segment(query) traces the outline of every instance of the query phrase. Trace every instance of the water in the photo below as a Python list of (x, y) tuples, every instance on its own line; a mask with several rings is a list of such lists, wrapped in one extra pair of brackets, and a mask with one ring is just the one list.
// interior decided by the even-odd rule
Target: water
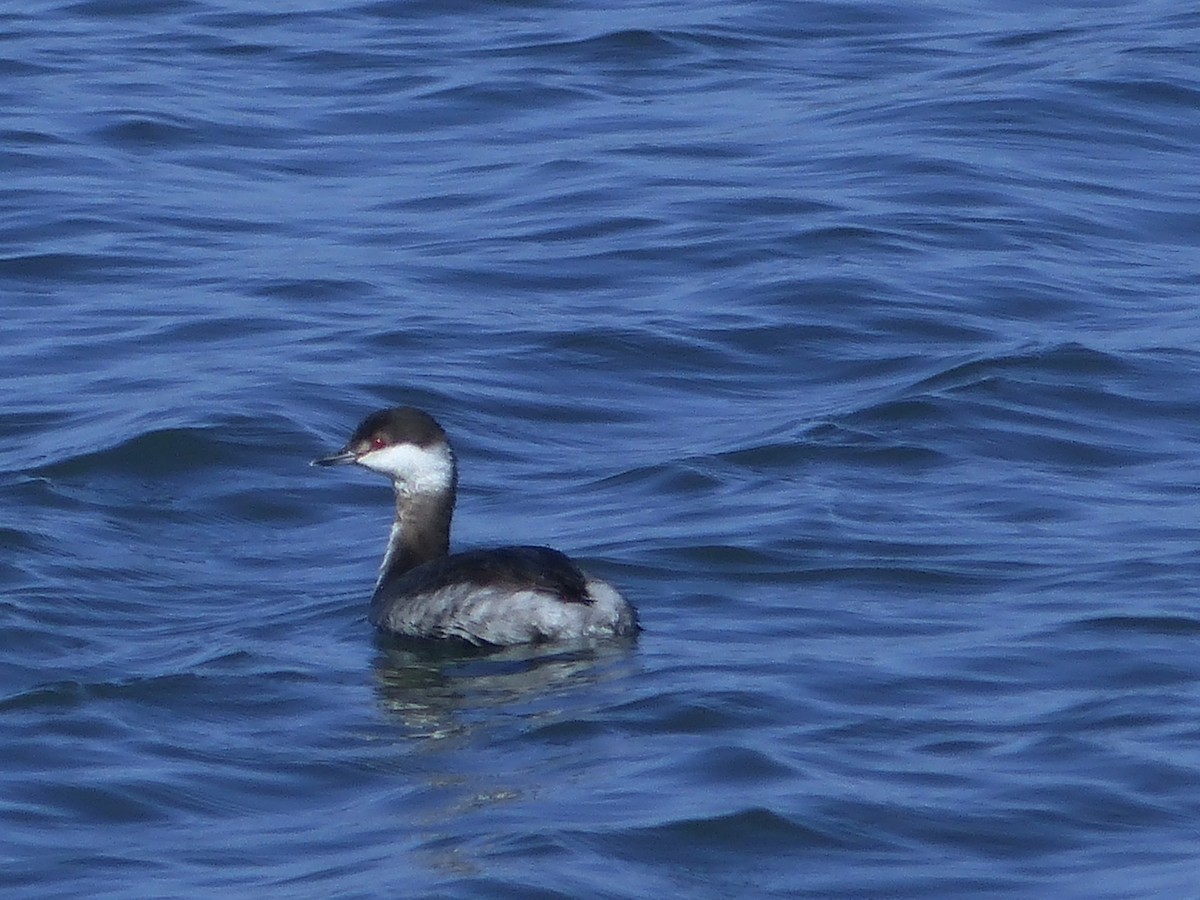
[[(1200, 168), (1200, 15), (1180, 3), (674, 3), (619, 6), (541, 2), (253, 6), (235, 1), (87, 2), (10, 5), (1, 13), (0, 282), (5, 314), (0, 413), (0, 888), (11, 897), (779, 897), (1190, 896), (1196, 892), (1195, 823), (1200, 813), (1200, 623), (1196, 469), (1200, 463)], [(392, 646), (370, 633), (364, 610), (390, 516), (388, 487), (365, 474), (307, 469), (369, 410), (401, 401), (431, 409), (449, 429), (463, 463), (457, 545), (544, 541), (569, 551), (635, 599), (647, 630), (636, 646), (479, 656)]]

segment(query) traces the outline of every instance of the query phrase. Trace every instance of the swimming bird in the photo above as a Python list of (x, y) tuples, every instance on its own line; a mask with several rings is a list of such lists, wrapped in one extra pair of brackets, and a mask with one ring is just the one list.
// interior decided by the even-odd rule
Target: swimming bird
[(635, 609), (610, 584), (586, 574), (565, 554), (544, 546), (508, 546), (449, 554), (449, 538), (458, 480), (456, 458), (444, 430), (428, 413), (408, 406), (377, 411), (363, 419), (341, 451), (312, 461), (317, 466), (356, 464), (389, 477), (395, 489), (396, 515), (370, 606), (369, 621), (383, 632), (415, 638), (456, 639), (479, 646), (572, 641), (632, 635), (639, 630)]

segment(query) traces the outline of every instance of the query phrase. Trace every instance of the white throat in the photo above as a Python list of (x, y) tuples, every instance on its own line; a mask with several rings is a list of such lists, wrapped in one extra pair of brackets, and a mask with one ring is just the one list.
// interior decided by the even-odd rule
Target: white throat
[(407, 442), (389, 446), (363, 454), (355, 461), (360, 465), (385, 475), (392, 479), (398, 492), (412, 495), (445, 493), (454, 487), (454, 457), (447, 443), (424, 448)]

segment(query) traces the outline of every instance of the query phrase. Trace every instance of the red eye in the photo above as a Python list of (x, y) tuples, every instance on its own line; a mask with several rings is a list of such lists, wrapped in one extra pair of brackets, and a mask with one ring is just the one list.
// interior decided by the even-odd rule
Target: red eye
[(387, 444), (382, 435), (376, 435), (371, 438), (370, 445), (371, 450), (378, 450), (382, 448)]

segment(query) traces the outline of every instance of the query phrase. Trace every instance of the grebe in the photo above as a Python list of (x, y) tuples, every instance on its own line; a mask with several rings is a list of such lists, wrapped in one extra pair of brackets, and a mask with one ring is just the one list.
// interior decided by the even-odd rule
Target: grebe
[(635, 609), (609, 584), (584, 574), (566, 555), (545, 546), (512, 546), (449, 554), (449, 535), (457, 488), (457, 464), (443, 428), (429, 415), (419, 409), (402, 407), (375, 412), (362, 421), (340, 452), (314, 460), (311, 465), (326, 466), (355, 463), (391, 478), (396, 493), (396, 516), (370, 606), (369, 621), (381, 631), (409, 637), (458, 639), (477, 645), (504, 645), (582, 640), (635, 634), (639, 629)]

